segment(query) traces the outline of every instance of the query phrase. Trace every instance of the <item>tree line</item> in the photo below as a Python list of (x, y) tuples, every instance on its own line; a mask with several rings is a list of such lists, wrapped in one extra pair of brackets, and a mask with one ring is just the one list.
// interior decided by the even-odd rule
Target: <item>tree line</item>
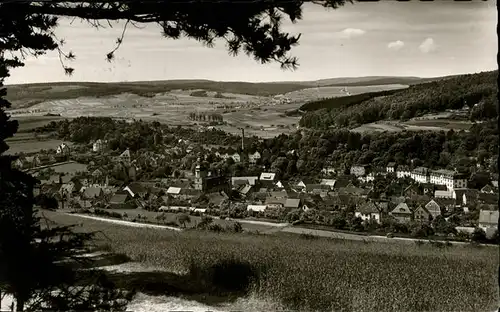
[(221, 114), (213, 113), (209, 114), (205, 113), (201, 113), (191, 112), (188, 117), (190, 120), (197, 121), (204, 121), (223, 122), (223, 117)]
[[(455, 169), (466, 172), (476, 171), (476, 163), (481, 164), (487, 170), (499, 172), (495, 160), (498, 154), (498, 128), (494, 121), (475, 124), (469, 131), (409, 131), (361, 134), (344, 129), (330, 129), (326, 131), (317, 130), (295, 133), (262, 140), (256, 137), (245, 138), (245, 153), (261, 152), (261, 158), (257, 164), (277, 173), (283, 179), (299, 176), (317, 176), (326, 165), (349, 171), (350, 166), (357, 164), (369, 164), (373, 167), (385, 167), (390, 161), (403, 165)], [(56, 133), (59, 138), (77, 143), (90, 143), (98, 139), (108, 139), (110, 148), (121, 151), (128, 147), (132, 152), (149, 150), (163, 153), (166, 145), (180, 146), (179, 139), (188, 140), (192, 143), (222, 145), (240, 153), (241, 137), (218, 130), (199, 132), (189, 128), (171, 127), (155, 122), (139, 122), (129, 123), (109, 118), (81, 117), (52, 123), (36, 131)], [(249, 165), (228, 163), (238, 174), (244, 174)]]

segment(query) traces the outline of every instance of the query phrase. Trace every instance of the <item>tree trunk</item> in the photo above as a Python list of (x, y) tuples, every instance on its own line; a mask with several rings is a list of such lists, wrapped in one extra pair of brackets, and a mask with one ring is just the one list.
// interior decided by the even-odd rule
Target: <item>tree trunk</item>
[(25, 301), (21, 299), (16, 299), (16, 312), (23, 312), (24, 310)]

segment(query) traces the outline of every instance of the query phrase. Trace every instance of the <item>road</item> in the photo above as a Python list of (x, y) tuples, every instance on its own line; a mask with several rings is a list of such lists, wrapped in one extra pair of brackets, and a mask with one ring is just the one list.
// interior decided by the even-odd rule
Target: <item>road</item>
[[(372, 235), (362, 235), (347, 233), (294, 227), (287, 223), (276, 223), (253, 220), (237, 220), (225, 219), (229, 221), (235, 221), (243, 223), (271, 226), (275, 228), (260, 232), (262, 234), (274, 234), (279, 232), (311, 235), (319, 237), (360, 241), (373, 242), (388, 242), (413, 244), (417, 241), (427, 242), (429, 239), (418, 239), (397, 237), (389, 238), (384, 236)], [(114, 219), (77, 214), (67, 214), (69, 215), (111, 223), (134, 227), (151, 228), (158, 228), (178, 231), (182, 231), (182, 229), (175, 227), (160, 225), (141, 223)], [(470, 245), (469, 242), (450, 241), (454, 245)], [(498, 245), (488, 244), (480, 244), (483, 246), (494, 247), (498, 248)], [(431, 241), (445, 243), (448, 241), (436, 240)]]

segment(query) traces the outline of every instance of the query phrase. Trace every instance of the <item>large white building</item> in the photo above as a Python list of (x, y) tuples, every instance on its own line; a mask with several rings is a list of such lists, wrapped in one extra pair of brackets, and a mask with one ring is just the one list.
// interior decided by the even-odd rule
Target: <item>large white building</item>
[(429, 172), (428, 168), (424, 167), (417, 167), (411, 172), (410, 177), (417, 182), (422, 183), (428, 183), (429, 181)]
[(409, 167), (407, 166), (398, 166), (397, 171), (396, 169), (396, 174), (397, 178), (411, 177), (411, 172)]
[(467, 188), (467, 177), (454, 171), (442, 169), (438, 170), (430, 171), (430, 183), (437, 185), (446, 185), (447, 189), (451, 191), (458, 188)]

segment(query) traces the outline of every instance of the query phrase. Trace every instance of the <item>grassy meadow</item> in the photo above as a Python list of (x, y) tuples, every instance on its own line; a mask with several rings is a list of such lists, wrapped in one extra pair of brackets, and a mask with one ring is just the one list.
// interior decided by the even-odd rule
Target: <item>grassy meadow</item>
[[(161, 268), (167, 272), (178, 272), (175, 278), (161, 277), (164, 291), (183, 293), (219, 292), (223, 290), (241, 295), (246, 294), (262, 298), (275, 300), (288, 309), (298, 311), (493, 311), (498, 305), (497, 275), (498, 263), (498, 249), (485, 247), (458, 246), (438, 248), (430, 245), (385, 244), (323, 239), (297, 235), (218, 234), (197, 231), (175, 232), (155, 229), (133, 228), (51, 212), (44, 212), (45, 216), (59, 224), (70, 224), (81, 223), (84, 231), (99, 231), (98, 244), (146, 265)], [(133, 277), (127, 279), (132, 284)]]

